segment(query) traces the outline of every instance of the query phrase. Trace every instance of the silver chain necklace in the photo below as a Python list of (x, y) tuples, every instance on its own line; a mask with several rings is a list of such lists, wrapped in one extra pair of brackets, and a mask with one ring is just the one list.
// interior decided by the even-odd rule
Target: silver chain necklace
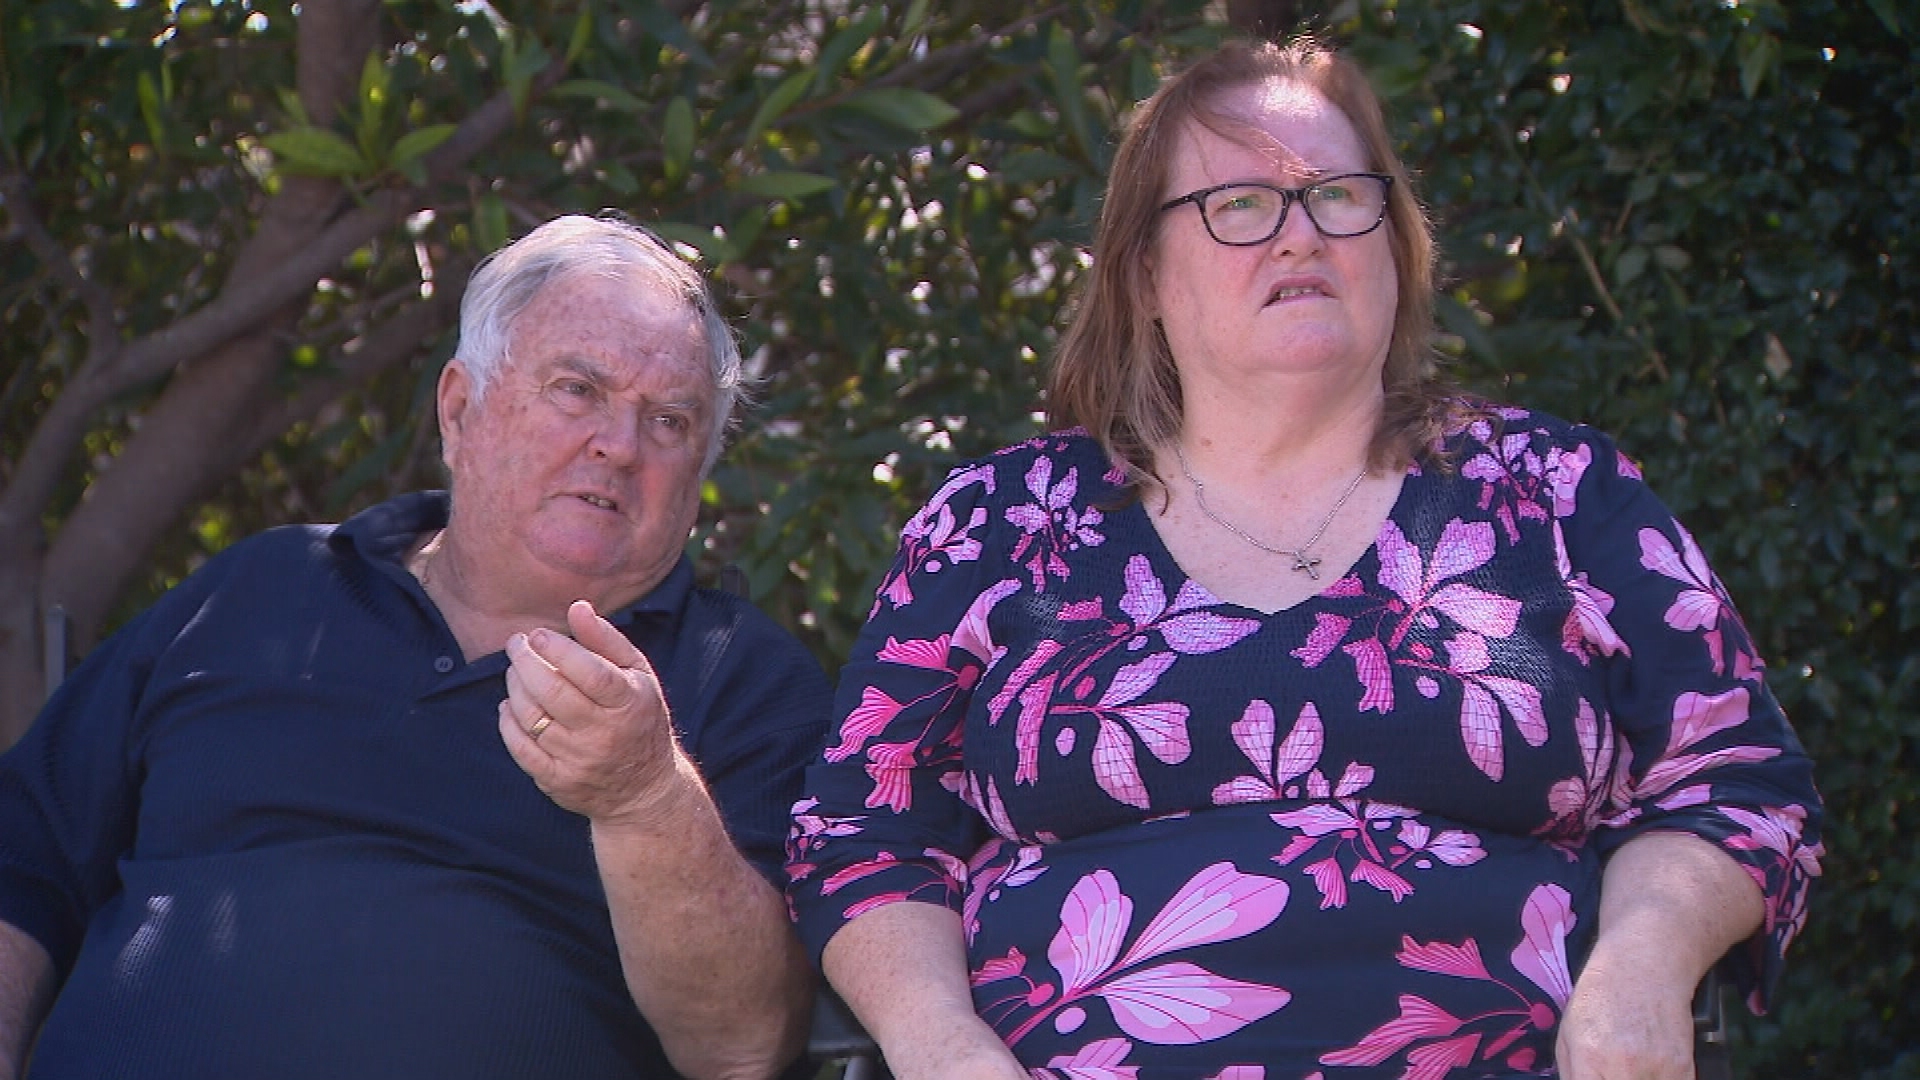
[(1266, 553), (1292, 557), (1292, 570), (1306, 573), (1310, 579), (1318, 581), (1320, 575), (1317, 568), (1323, 559), (1309, 553), (1368, 474), (1368, 469), (1364, 467), (1354, 478), (1313, 533), (1303, 544), (1291, 549), (1269, 545), (1218, 514), (1208, 505), (1204, 493), (1205, 486), (1193, 473), (1181, 447), (1176, 443), (1175, 452), (1185, 478), (1192, 485), (1197, 506), (1208, 519), (1248, 544)]

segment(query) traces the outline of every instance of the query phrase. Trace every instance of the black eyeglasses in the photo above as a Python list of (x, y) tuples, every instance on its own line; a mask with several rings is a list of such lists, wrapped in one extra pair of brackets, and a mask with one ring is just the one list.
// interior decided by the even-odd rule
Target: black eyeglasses
[(1363, 235), (1377, 229), (1387, 214), (1387, 196), (1393, 177), (1384, 174), (1361, 172), (1332, 176), (1308, 186), (1290, 189), (1262, 183), (1240, 182), (1201, 189), (1170, 200), (1159, 208), (1162, 213), (1189, 202), (1199, 208), (1206, 229), (1215, 242), (1230, 246), (1251, 246), (1267, 243), (1282, 229), (1290, 207), (1297, 201), (1318, 230), (1330, 239)]

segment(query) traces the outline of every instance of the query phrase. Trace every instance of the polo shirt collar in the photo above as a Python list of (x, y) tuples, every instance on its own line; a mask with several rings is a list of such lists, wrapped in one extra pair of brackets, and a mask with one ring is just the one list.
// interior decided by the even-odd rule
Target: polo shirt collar
[[(370, 563), (400, 564), (422, 533), (445, 527), (449, 518), (450, 496), (444, 489), (406, 493), (362, 511), (335, 527), (328, 541), (338, 551), (350, 550)], [(661, 582), (639, 599), (606, 616), (615, 625), (624, 625), (641, 615), (675, 615), (681, 610), (693, 588), (692, 565), (683, 553)]]

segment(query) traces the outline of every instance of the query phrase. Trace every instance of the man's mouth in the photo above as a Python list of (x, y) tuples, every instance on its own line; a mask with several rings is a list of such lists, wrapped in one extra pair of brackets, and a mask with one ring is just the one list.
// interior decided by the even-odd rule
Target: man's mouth
[(601, 496), (590, 494), (581, 494), (577, 497), (593, 506), (610, 511), (617, 511), (618, 507), (614, 501)]

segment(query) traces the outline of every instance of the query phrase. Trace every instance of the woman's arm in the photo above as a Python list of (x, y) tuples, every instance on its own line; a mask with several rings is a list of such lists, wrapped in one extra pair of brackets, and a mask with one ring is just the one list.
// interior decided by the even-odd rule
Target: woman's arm
[(1613, 854), (1605, 867), (1596, 943), (1576, 982), (1559, 1029), (1556, 1052), (1562, 1080), (1691, 1080), (1694, 1076), (1691, 1002), (1698, 982), (1728, 949), (1749, 938), (1761, 925), (1764, 913), (1762, 891), (1741, 865), (1715, 845), (1694, 835), (1674, 832), (1650, 832), (1634, 837)]
[(889, 1068), (899, 1080), (1026, 1080), (1027, 1074), (995, 1032), (976, 1015), (971, 998), (960, 917), (946, 907), (906, 901), (886, 905), (857, 916), (830, 939), (821, 958), (825, 974), (881, 1048)]

